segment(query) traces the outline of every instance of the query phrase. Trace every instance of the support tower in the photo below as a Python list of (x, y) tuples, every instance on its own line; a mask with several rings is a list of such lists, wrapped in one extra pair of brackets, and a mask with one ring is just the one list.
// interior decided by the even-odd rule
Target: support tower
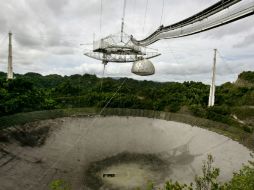
[(8, 67), (7, 80), (9, 80), (13, 79), (13, 72), (12, 57), (12, 34), (13, 33), (9, 32), (9, 43), (8, 58)]
[(216, 63), (217, 49), (214, 49), (214, 58), (212, 72), (212, 82), (210, 86), (210, 91), (209, 96), (208, 107), (210, 107), (214, 106), (215, 100), (215, 83), (216, 67)]

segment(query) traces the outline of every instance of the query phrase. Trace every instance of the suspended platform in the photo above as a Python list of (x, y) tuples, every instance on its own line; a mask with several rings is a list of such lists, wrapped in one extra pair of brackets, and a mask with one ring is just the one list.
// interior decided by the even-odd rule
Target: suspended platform
[(157, 50), (150, 48), (149, 48), (134, 44), (131, 40), (131, 36), (126, 34), (122, 36), (121, 34), (117, 34), (115, 35), (110, 35), (106, 37), (99, 40), (93, 42), (93, 50), (88, 50), (84, 52), (84, 55), (95, 59), (100, 60), (106, 63), (111, 62), (123, 63), (128, 62), (134, 62), (143, 59), (150, 59), (158, 56), (161, 55)]

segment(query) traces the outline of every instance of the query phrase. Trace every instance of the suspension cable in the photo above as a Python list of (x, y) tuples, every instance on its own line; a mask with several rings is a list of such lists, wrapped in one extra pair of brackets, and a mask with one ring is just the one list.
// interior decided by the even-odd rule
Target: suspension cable
[(164, 10), (165, 0), (163, 0), (162, 11), (161, 13), (160, 26), (162, 25), (162, 22), (164, 14)]
[(149, 0), (146, 0), (146, 4), (145, 13), (143, 26), (143, 30), (142, 30), (144, 34), (144, 32), (146, 22), (147, 12)]
[[(168, 43), (168, 47), (171, 54), (174, 60), (177, 64), (179, 67), (181, 65), (179, 61), (178, 60), (178, 59), (172, 50), (169, 44)], [(182, 70), (184, 71), (183, 74), (184, 72), (183, 77), (184, 75), (184, 80), (187, 82), (188, 81), (186, 75), (186, 69)]]
[(103, 69), (101, 81), (100, 88), (101, 94), (102, 92), (103, 82), (105, 73), (106, 65), (106, 63), (103, 63)]
[(226, 68), (233, 74), (234, 74), (234, 72), (230, 67), (228, 64), (228, 60), (227, 62), (224, 56), (223, 57), (220, 51), (218, 50), (217, 49), (218, 54), (221, 59), (225, 64)]
[(102, 16), (103, 8), (103, 4), (102, 0), (101, 0), (100, 5), (100, 26), (99, 24), (100, 28), (100, 34), (101, 36), (102, 26)]
[[(133, 4), (132, 5), (133, 9), (132, 7), (132, 13), (134, 17), (135, 15), (136, 13), (136, 8), (137, 0), (134, 0)], [(138, 18), (135, 17), (134, 18), (137, 18), (135, 20)]]
[(121, 28), (121, 42), (123, 42), (123, 38), (124, 26), (125, 15), (126, 7), (126, 0), (124, 0), (123, 11), (122, 19)]
[(8, 35), (3, 35), (3, 36), (0, 41), (0, 44), (4, 43), (7, 38)]
[(107, 102), (103, 108), (101, 110), (99, 114), (100, 116), (103, 112), (111, 102), (112, 100), (116, 95), (122, 87), (126, 81), (127, 79), (126, 77), (112, 96)]

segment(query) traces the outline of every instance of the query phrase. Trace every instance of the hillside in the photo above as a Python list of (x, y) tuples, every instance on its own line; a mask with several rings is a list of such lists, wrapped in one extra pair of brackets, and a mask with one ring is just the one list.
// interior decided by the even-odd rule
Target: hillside
[(254, 85), (254, 72), (248, 71), (246, 72), (242, 72), (238, 77), (237, 81), (234, 83), (238, 86), (247, 87), (253, 87)]
[(195, 82), (191, 81), (182, 83), (172, 82), (167, 82), (163, 83), (150, 81), (140, 81), (123, 78), (119, 79), (105, 78), (102, 80), (94, 75), (87, 74), (66, 76), (52, 75), (43, 76), (37, 73), (27, 73), (23, 75), (15, 74), (16, 79), (11, 81), (6, 81), (5, 77), (6, 73), (0, 73), (0, 116), (23, 112), (52, 109), (59, 109), (81, 107), (104, 107), (107, 103), (107, 107), (118, 108), (144, 109), (185, 113), (233, 125), (253, 125), (253, 111), (251, 106), (254, 106), (254, 89), (253, 84), (254, 72), (241, 72), (237, 81), (242, 80), (246, 81), (246, 85), (237, 83), (227, 83), (216, 87), (216, 98), (215, 107), (211, 108), (207, 108), (209, 90), (209, 86), (199, 82)]

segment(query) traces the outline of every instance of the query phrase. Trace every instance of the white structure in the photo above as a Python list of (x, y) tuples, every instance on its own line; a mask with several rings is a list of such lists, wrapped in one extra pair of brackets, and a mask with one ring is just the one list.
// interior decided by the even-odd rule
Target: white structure
[(134, 62), (132, 67), (131, 72), (137, 75), (143, 76), (147, 76), (152, 75), (155, 73), (155, 69), (154, 66), (150, 60), (146, 59), (141, 59), (143, 60), (139, 60)]
[(97, 41), (93, 41), (93, 50), (86, 50), (83, 54), (94, 59), (100, 60), (104, 63), (113, 62), (120, 63), (133, 62), (137, 61), (141, 59), (150, 59), (156, 57), (160, 55), (155, 49), (139, 46), (134, 44), (131, 40), (131, 36), (128, 35), (124, 33), (120, 34), (110, 35)]
[(121, 25), (121, 30), (120, 34), (116, 34), (105, 37), (93, 42), (93, 50), (86, 50), (83, 54), (94, 59), (101, 60), (104, 65), (110, 62), (122, 63), (133, 62), (133, 67), (132, 71), (133, 73), (141, 76), (145, 76), (154, 74), (155, 69), (151, 61), (147, 60), (161, 55), (157, 50), (134, 44), (131, 40), (132, 36), (129, 35), (124, 32), (124, 23), (126, 4), (126, 0), (124, 0), (123, 13)]
[(13, 79), (13, 72), (12, 57), (12, 34), (10, 31), (9, 36), (9, 44), (8, 59), (8, 67), (7, 80), (9, 80)]
[(212, 72), (212, 83), (211, 83), (209, 96), (208, 107), (210, 107), (214, 106), (215, 100), (215, 83), (216, 67), (216, 59), (217, 49), (214, 49), (214, 58)]

